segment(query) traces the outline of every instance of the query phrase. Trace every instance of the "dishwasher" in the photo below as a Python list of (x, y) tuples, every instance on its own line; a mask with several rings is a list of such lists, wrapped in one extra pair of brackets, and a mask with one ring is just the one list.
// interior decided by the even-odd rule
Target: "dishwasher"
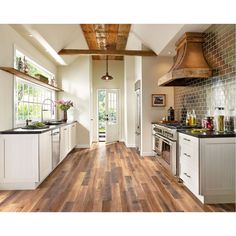
[(60, 160), (60, 129), (55, 129), (53, 130), (52, 131), (52, 135), (51, 133), (52, 137), (52, 169), (53, 169), (59, 164)]

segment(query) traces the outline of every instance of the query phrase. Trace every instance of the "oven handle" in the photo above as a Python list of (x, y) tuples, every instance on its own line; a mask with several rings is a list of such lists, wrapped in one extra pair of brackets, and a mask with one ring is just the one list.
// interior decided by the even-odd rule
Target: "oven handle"
[(173, 143), (169, 140), (165, 138), (164, 137), (157, 134), (153, 135), (163, 140), (163, 142), (167, 143), (168, 145), (172, 145)]

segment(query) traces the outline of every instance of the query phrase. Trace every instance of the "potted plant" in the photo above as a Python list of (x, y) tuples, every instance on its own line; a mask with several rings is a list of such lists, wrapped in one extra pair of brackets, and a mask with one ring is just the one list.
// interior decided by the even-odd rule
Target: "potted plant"
[(69, 101), (60, 100), (56, 102), (59, 108), (59, 109), (63, 111), (63, 121), (66, 122), (67, 122), (67, 112), (72, 106), (73, 108), (73, 103), (70, 99)]

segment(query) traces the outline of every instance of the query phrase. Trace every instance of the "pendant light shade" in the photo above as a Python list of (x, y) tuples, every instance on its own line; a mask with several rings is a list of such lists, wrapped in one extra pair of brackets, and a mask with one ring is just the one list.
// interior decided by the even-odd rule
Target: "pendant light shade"
[(114, 78), (108, 74), (108, 56), (106, 56), (106, 74), (100, 78), (103, 80), (111, 80)]

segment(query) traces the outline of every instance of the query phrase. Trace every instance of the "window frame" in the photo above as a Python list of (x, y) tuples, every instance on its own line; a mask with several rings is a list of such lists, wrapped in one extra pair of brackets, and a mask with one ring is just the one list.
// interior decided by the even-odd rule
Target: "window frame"
[[(48, 89), (44, 87), (30, 82), (16, 76), (14, 76), (13, 93), (14, 97), (13, 98), (13, 127), (15, 128), (25, 125), (25, 120), (17, 120), (17, 112), (18, 108), (17, 101), (18, 98), (16, 94), (17, 88), (17, 80), (21, 80), (23, 83), (31, 86), (35, 89), (39, 88), (40, 90), (49, 91), (51, 95), (51, 98), (49, 99), (53, 99), (54, 102), (56, 98), (56, 94), (55, 91)], [(56, 77), (55, 76), (55, 75), (39, 64), (33, 59), (29, 55), (28, 53), (25, 53), (25, 51), (19, 48), (15, 45), (14, 46), (14, 57), (13, 66), (15, 69), (16, 63), (16, 56), (20, 54), (26, 57), (26, 59), (30, 61), (30, 63), (34, 65), (43, 72), (48, 74), (50, 78)], [(26, 103), (31, 104), (38, 104), (40, 103), (36, 103), (27, 101)], [(56, 115), (57, 114), (53, 114), (55, 115), (50, 118), (53, 119), (57, 116)]]

